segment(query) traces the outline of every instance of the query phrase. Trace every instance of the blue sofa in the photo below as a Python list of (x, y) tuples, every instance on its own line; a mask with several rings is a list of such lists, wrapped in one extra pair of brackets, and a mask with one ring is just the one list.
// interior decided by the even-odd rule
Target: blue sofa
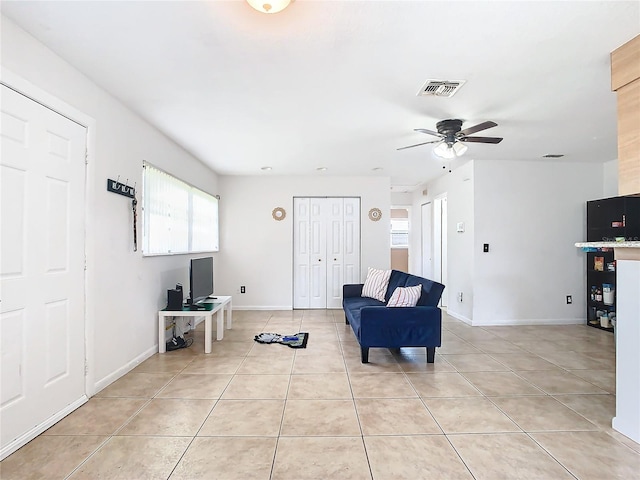
[[(374, 347), (397, 349), (404, 347), (426, 347), (427, 363), (434, 363), (435, 348), (441, 346), (441, 311), (437, 306), (445, 286), (443, 284), (395, 270), (392, 270), (384, 302), (371, 298), (361, 296), (364, 284), (343, 284), (343, 306), (346, 324), (350, 325), (361, 347), (361, 363), (368, 363), (369, 348)], [(396, 287), (416, 286), (422, 284), (421, 297), (415, 307), (387, 307), (386, 304)]]

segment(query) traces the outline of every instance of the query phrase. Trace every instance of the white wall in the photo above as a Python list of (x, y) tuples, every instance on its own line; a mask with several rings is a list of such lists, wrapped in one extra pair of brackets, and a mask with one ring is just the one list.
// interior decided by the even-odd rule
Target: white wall
[[(141, 186), (142, 161), (146, 160), (210, 193), (217, 194), (217, 175), (141, 119), (67, 63), (6, 18), (2, 16), (2, 67), (93, 119), (92, 142), (87, 170), (87, 228), (86, 232), (87, 266), (87, 317), (92, 330), (89, 340), (88, 362), (94, 390), (101, 389), (157, 350), (157, 310), (166, 306), (166, 290), (179, 282), (188, 284), (188, 256), (153, 257), (143, 258), (141, 252), (132, 252), (132, 221), (131, 204), (124, 198), (106, 191), (107, 178), (119, 178)], [(139, 227), (138, 242), (141, 246), (141, 231)]]
[[(419, 232), (421, 226), (421, 205), (429, 202), (433, 203), (434, 198), (442, 194), (447, 193), (447, 206), (448, 276), (443, 295), (448, 295), (448, 313), (467, 322), (471, 322), (474, 293), (472, 278), (474, 259), (473, 243), (474, 239), (474, 178), (473, 161), (469, 161), (449, 173), (445, 173), (437, 179), (417, 188), (413, 195), (412, 223)], [(416, 235), (411, 239), (410, 254), (410, 272), (421, 275), (422, 266), (421, 245), (421, 235)], [(465, 226), (464, 234), (456, 232), (457, 222), (463, 222)], [(457, 302), (457, 292), (463, 292), (463, 303)], [(426, 188), (427, 196), (422, 194)]]
[(611, 160), (603, 164), (603, 189), (602, 198), (607, 198), (611, 197), (618, 196), (618, 160)]
[(406, 206), (411, 205), (413, 200), (413, 196), (411, 192), (391, 192), (391, 206)]
[[(474, 249), (475, 255), (473, 283), (474, 287), (473, 325), (536, 323), (583, 323), (585, 314), (585, 255), (573, 245), (585, 238), (586, 220), (585, 201), (603, 196), (602, 164), (569, 163), (533, 161), (527, 162), (484, 161), (475, 163), (475, 236)], [(483, 243), (490, 243), (490, 253), (482, 253)], [(573, 295), (573, 305), (566, 305), (565, 295)]]
[[(365, 280), (368, 267), (389, 268), (390, 259), (389, 220), (390, 198), (390, 181), (388, 177), (332, 177), (323, 175), (304, 177), (277, 177), (266, 174), (262, 176), (220, 176), (221, 253), (216, 270), (216, 293), (234, 295), (234, 308), (247, 309), (291, 309), (293, 301), (293, 196), (361, 196), (361, 281)], [(285, 220), (275, 222), (270, 213), (277, 207), (283, 207), (287, 213)], [(381, 221), (375, 222), (368, 219), (368, 211), (375, 206), (383, 212)], [(237, 293), (241, 285), (247, 286), (245, 295)]]

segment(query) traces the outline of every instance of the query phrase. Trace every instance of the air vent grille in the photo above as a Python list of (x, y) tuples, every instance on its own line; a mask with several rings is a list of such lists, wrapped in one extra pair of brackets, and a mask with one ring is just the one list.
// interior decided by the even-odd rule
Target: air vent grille
[(422, 96), (452, 97), (462, 86), (467, 81), (463, 80), (456, 80), (452, 81), (448, 80), (444, 80), (428, 79), (417, 95)]

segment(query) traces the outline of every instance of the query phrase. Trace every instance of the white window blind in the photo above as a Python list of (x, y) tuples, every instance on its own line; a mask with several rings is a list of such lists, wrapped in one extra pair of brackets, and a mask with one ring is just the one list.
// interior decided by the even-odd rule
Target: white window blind
[(219, 251), (218, 213), (218, 198), (196, 188), (145, 162), (143, 168), (143, 255), (161, 255)]
[(408, 219), (391, 218), (391, 248), (408, 248), (409, 223)]

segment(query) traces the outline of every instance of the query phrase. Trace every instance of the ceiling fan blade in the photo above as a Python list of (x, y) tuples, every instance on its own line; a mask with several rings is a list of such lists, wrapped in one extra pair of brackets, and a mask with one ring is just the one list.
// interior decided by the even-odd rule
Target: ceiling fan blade
[(472, 134), (483, 130), (497, 126), (498, 125), (494, 122), (490, 121), (487, 121), (460, 131), (458, 135), (464, 136)]
[(458, 139), (459, 141), (464, 142), (487, 143), (491, 144), (495, 144), (500, 143), (503, 139), (504, 138), (494, 137), (463, 137)]
[(438, 143), (442, 141), (440, 140), (435, 140), (433, 141), (425, 142), (408, 146), (397, 148), (397, 150), (401, 150), (418, 146), (425, 145), (425, 144)]
[(443, 135), (437, 132), (426, 129), (414, 129), (414, 131), (418, 132), (432, 135), (436, 136), (443, 137)]

